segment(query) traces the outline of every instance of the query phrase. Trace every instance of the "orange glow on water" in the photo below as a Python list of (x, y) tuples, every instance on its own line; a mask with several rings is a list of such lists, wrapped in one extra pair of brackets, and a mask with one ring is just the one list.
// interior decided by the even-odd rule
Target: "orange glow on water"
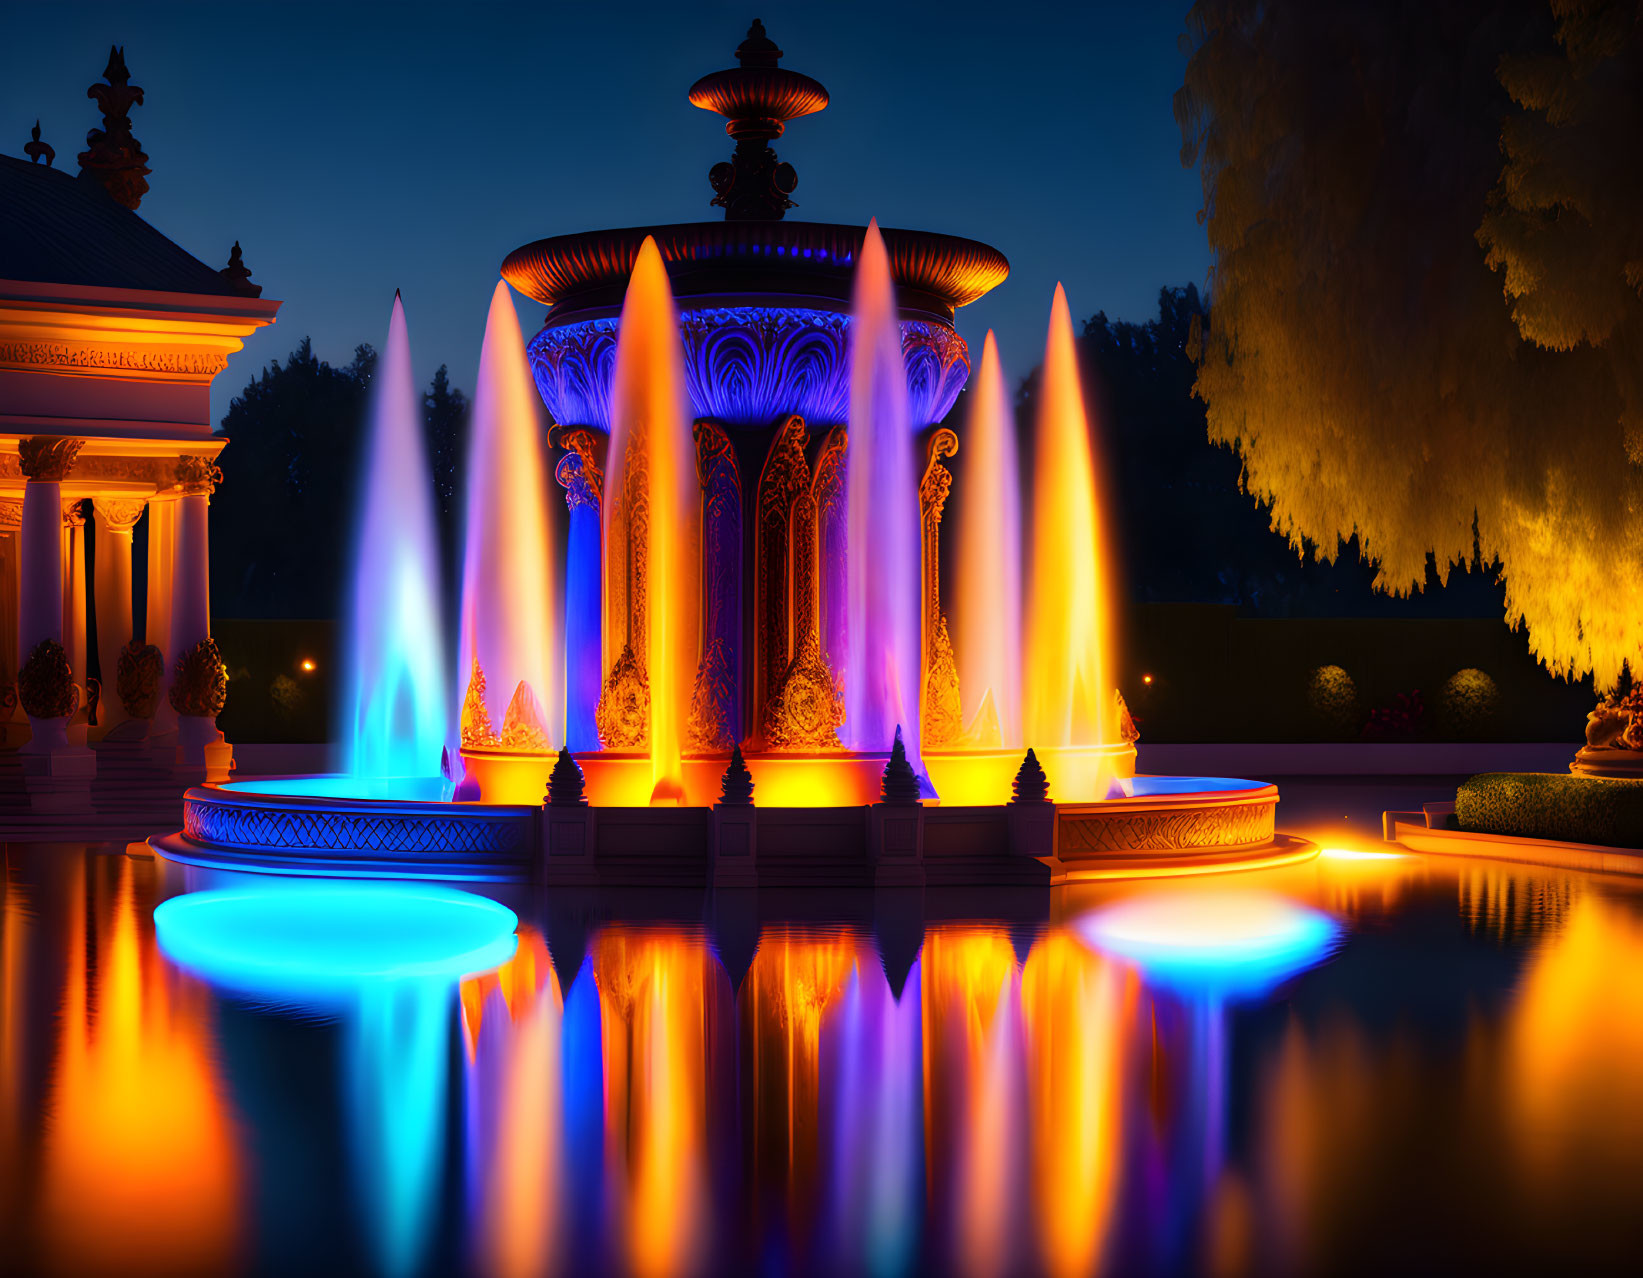
[[(553, 749), (563, 740), (564, 669), (554, 608), (557, 556), (548, 510), (537, 395), (508, 285), (499, 281), (491, 300), (474, 397), (467, 467), (467, 518), (462, 593), (461, 650), (457, 673), (456, 703), (461, 705), (476, 658), (486, 678), (486, 709), (495, 728), (502, 731), (522, 682), (533, 694), (543, 731)], [(518, 707), (528, 706), (531, 698), (518, 698)]]
[(504, 1278), (531, 1278), (558, 1270), (555, 1247), (562, 1230), (561, 1214), (565, 1198), (565, 1170), (562, 1160), (564, 1113), (562, 1062), (563, 996), (541, 934), (522, 926), (515, 956), (496, 972), (461, 982), (461, 997), (471, 1070), (477, 1079), (474, 1142), (483, 1149), (480, 1171), (484, 1185), (478, 1224), (478, 1251), (485, 1272)]
[(1021, 1075), (1021, 990), (1017, 959), (1006, 930), (993, 926), (946, 926), (928, 934), (923, 954), (926, 1080), (926, 1135), (933, 1188), (950, 1170), (954, 1258), (958, 1272), (978, 1278), (1011, 1272), (1012, 1228), (1026, 1206), (1021, 1184), (1025, 1169), (1018, 1109), (1025, 1083)]
[(67, 1273), (112, 1272), (173, 1275), (222, 1273), (231, 1270), (239, 1235), (240, 1174), (232, 1129), (209, 1047), (206, 993), (191, 980), (164, 969), (146, 912), (139, 918), (132, 861), (119, 857), (114, 899), (97, 926), (95, 970), (86, 961), (86, 912), (75, 910), (60, 1011), (58, 1053), (40, 1187), (43, 1233), (55, 1267)]
[[(1056, 286), (1039, 392), (1029, 578), (1024, 630), (1023, 723), (1025, 743), (1036, 749), (1105, 743), (1117, 740), (1113, 703), (1111, 607), (1097, 491), (1097, 472), (1078, 369), (1070, 312), (1063, 288)], [(1104, 798), (1104, 794), (1071, 794), (1058, 790), (1054, 773), (1049, 773), (1052, 797), (1060, 801)]]
[(701, 510), (677, 319), (665, 265), (654, 239), (647, 236), (639, 251), (624, 300), (613, 380), (608, 493), (634, 491), (630, 468), (642, 458), (644, 499), (648, 504), (642, 534), (631, 509), (610, 518), (613, 503), (607, 502), (607, 591), (609, 564), (625, 564), (626, 544), (619, 555), (610, 551), (618, 537), (630, 545), (642, 535), (645, 545), (644, 591), (647, 611), (644, 649), (650, 699), (651, 804), (685, 803), (682, 755), (684, 730), (699, 657), (698, 587)]
[(958, 579), (956, 592), (959, 680), (967, 744), (978, 748), (1008, 748), (1018, 753), (1023, 747), (1021, 712), (1021, 553), (1020, 498), (1015, 425), (994, 334), (989, 330), (971, 396), (972, 407), (965, 440), (964, 481), (960, 486)]
[(1116, 1165), (1121, 1142), (1120, 1061), (1122, 1042), (1130, 1037), (1135, 988), (1111, 963), (1080, 945), (1068, 932), (1058, 930), (1041, 940), (1028, 956), (1021, 979), (1030, 1084), (1031, 1181), (1034, 1218), (1044, 1268), (1055, 1278), (1092, 1273), (1101, 1253), (1116, 1187)]
[(677, 935), (617, 932), (602, 935), (593, 947), (593, 972), (599, 991), (605, 1078), (605, 1140), (607, 1180), (626, 1241), (628, 1263), (640, 1278), (661, 1278), (698, 1270), (707, 1236), (706, 1079), (708, 968), (713, 960), (701, 941)]

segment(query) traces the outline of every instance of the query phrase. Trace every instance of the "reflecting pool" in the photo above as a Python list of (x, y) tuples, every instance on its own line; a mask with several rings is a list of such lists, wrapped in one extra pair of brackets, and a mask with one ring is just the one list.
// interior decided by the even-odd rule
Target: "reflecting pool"
[(1348, 843), (1310, 864), (1199, 881), (1112, 883), (1040, 895), (531, 893), (488, 900), (438, 888), (255, 883), (126, 855), (125, 846), (8, 846), (0, 907), (0, 1228), (5, 1272), (195, 1274), (357, 1272), (400, 1278), (421, 1274), (1321, 1274), (1354, 1272), (1627, 1270), (1643, 1242), (1643, 885), (1520, 866), (1362, 853), (1382, 848)]

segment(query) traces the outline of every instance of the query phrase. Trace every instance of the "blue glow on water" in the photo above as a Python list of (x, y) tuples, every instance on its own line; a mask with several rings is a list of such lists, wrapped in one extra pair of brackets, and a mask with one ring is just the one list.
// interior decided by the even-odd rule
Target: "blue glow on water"
[(387, 1278), (406, 1278), (425, 1269), (438, 1215), (445, 1144), (451, 1022), (459, 979), (494, 968), (513, 955), (517, 918), (511, 910), (480, 896), (438, 887), (293, 883), (196, 892), (164, 901), (153, 913), (159, 947), (170, 960), (218, 986), (336, 1016), (344, 1036), (342, 1089), (352, 1160), (376, 1270)]
[(485, 897), (435, 886), (271, 880), (268, 885), (208, 890), (171, 898), (155, 908), (154, 918), (159, 947), (173, 962), (198, 972), (208, 980), (250, 992), (277, 996), (320, 996), (353, 990), (361, 981), (436, 977), (451, 980), (495, 967), (513, 956), (517, 919), (513, 911)]
[(1147, 982), (1187, 995), (1214, 998), (1255, 998), (1288, 978), (1324, 960), (1339, 943), (1343, 930), (1331, 917), (1273, 893), (1234, 890), (1218, 891), (1171, 890), (1128, 898), (1084, 916), (1076, 925), (1083, 938), (1097, 948), (1140, 969)]
[(340, 703), (340, 741), (350, 775), (376, 778), (426, 775), (438, 769), (447, 731), (449, 686), (442, 635), (439, 547), (433, 515), (433, 493), (425, 452), (420, 398), (415, 383), (403, 306), (396, 293), (386, 342), (375, 373), (358, 530), (346, 621), (346, 671)]
[(1125, 780), (1123, 784), (1132, 797), (1147, 797), (1189, 793), (1208, 793), (1259, 789), (1265, 782), (1233, 778), (1159, 775), (1155, 776), (1139, 776)]

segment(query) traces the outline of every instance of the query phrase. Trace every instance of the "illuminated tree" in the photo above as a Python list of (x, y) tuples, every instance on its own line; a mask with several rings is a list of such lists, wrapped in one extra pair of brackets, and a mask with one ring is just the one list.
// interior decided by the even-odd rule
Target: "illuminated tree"
[(1533, 652), (1553, 670), (1614, 685), (1643, 650), (1643, 476), (1639, 342), (1643, 209), (1639, 194), (1640, 5), (1589, 0), (1467, 0), (1435, 5), (1425, 0), (1201, 0), (1188, 16), (1190, 62), (1176, 104), (1187, 162), (1201, 166), (1212, 267), (1209, 315), (1194, 345), (1211, 437), (1239, 449), (1246, 489), (1272, 506), (1273, 526), (1294, 544), (1331, 555), (1352, 533), (1379, 568), (1378, 587), (1398, 594), (1421, 587), (1429, 550), (1443, 563), (1501, 560), (1507, 620), (1526, 623)]

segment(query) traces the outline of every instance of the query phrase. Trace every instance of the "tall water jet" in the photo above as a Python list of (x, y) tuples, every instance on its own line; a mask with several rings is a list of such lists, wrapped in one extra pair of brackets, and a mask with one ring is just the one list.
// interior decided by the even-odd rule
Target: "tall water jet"
[(848, 636), (844, 673), (846, 714), (843, 735), (848, 748), (867, 751), (888, 750), (900, 724), (909, 759), (922, 776), (919, 720), (921, 695), (920, 536), (918, 489), (900, 323), (888, 256), (876, 220), (870, 224), (855, 268), (849, 428), (847, 460), (848, 560), (847, 568)]
[(424, 449), (421, 407), (415, 386), (403, 304), (396, 290), (387, 340), (375, 373), (348, 620), (340, 738), (349, 774), (365, 778), (434, 776), (448, 728), (448, 688), (441, 607), (439, 546), (434, 523), (431, 480)]
[(971, 397), (972, 404), (965, 443), (965, 471), (960, 493), (957, 601), (959, 674), (966, 745), (984, 748), (1022, 749), (1021, 686), (1021, 517), (1016, 428), (993, 332), (988, 331)]
[(701, 505), (677, 317), (665, 265), (654, 239), (647, 236), (640, 248), (624, 299), (614, 367), (605, 526), (607, 683), (601, 714), (622, 713), (616, 707), (626, 704), (634, 714), (647, 713), (653, 805), (684, 803), (682, 743), (699, 657), (698, 581), (700, 569)]
[(473, 405), (466, 479), (466, 522), (460, 626), (461, 746), (546, 752), (562, 742), (564, 668), (552, 601), (558, 598), (551, 527), (546, 519), (547, 497), (536, 394), (507, 283), (498, 282), (490, 305)]
[[(1095, 464), (1079, 375), (1069, 309), (1062, 286), (1056, 286), (1039, 391), (1030, 576), (1024, 628), (1023, 725), (1025, 743), (1038, 750), (1114, 743), (1118, 739), (1111, 657), (1111, 623), (1107, 566), (1102, 553)], [(1105, 793), (1073, 794), (1063, 786), (1054, 795), (1062, 801), (1105, 797)], [(1050, 768), (1052, 787), (1057, 784), (1056, 769)]]

